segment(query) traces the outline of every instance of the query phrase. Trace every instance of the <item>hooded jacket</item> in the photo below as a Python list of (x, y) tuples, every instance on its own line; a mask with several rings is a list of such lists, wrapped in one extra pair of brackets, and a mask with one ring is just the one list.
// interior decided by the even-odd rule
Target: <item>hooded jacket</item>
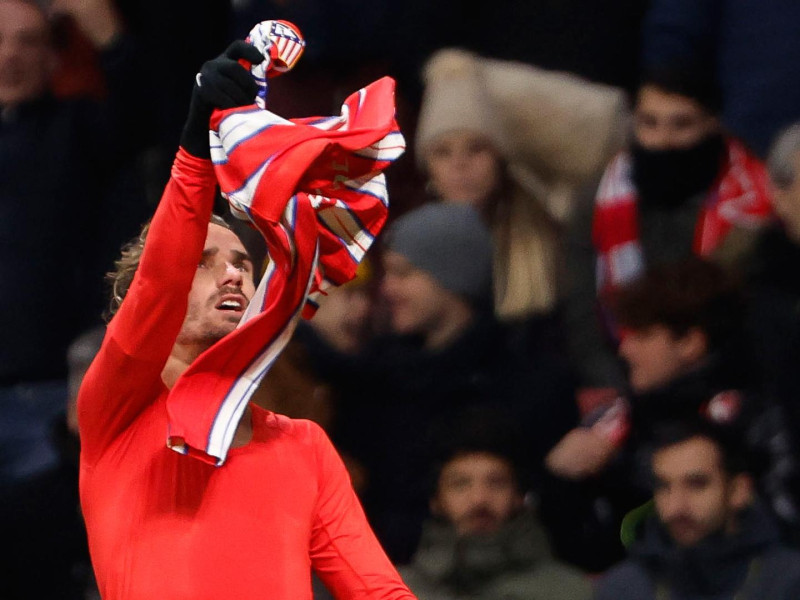
[(654, 516), (645, 523), (641, 538), (631, 549), (630, 557), (612, 570), (602, 579), (596, 591), (595, 600), (642, 600), (662, 598), (673, 600), (752, 600), (756, 599), (785, 600), (800, 598), (800, 553), (787, 548), (780, 543), (777, 529), (764, 509), (757, 504), (741, 513), (739, 531), (731, 536), (716, 532), (692, 548), (680, 548), (673, 543)]
[(410, 565), (400, 571), (403, 579), (420, 600), (579, 600), (590, 597), (590, 581), (578, 571), (557, 561), (552, 557), (545, 533), (531, 512), (525, 512), (505, 524), (496, 534), (459, 537), (452, 526), (438, 521), (428, 521), (424, 529), (421, 544)]

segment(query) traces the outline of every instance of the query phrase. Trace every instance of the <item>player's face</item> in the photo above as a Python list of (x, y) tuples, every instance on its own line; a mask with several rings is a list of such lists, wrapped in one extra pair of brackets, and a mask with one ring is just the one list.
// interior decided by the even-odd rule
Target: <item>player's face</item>
[(501, 167), (497, 153), (490, 141), (474, 133), (467, 131), (456, 131), (443, 134), (432, 143), (426, 155), (428, 169), (432, 186), (445, 202), (466, 203), (481, 211), (484, 207), (487, 201), (499, 186), (501, 177)]
[(183, 344), (211, 345), (235, 329), (254, 293), (253, 264), (246, 250), (236, 234), (221, 226), (210, 223), (201, 261), (197, 269), (189, 296), (187, 312), (182, 329), (177, 341)]
[(433, 510), (455, 526), (458, 535), (494, 533), (522, 507), (522, 497), (518, 490), (512, 468), (504, 458), (484, 452), (475, 452), (457, 456), (445, 465), (439, 477), (437, 494), (432, 504)]
[(383, 257), (384, 273), (381, 290), (388, 304), (392, 329), (394, 333), (402, 335), (426, 335), (435, 330), (446, 316), (445, 312), (452, 303), (460, 300), (456, 296), (447, 290), (425, 271), (416, 267), (403, 256), (395, 252), (387, 251)]
[(750, 501), (750, 490), (745, 475), (729, 476), (723, 468), (721, 454), (713, 442), (704, 437), (696, 437), (656, 451), (652, 459), (653, 472), (655, 483), (654, 500), (658, 517), (675, 543), (683, 547), (692, 547), (713, 533), (730, 527), (739, 511)]
[(49, 28), (44, 16), (35, 6), (15, 0), (0, 0), (0, 106), (12, 106), (38, 97), (46, 88), (55, 60), (49, 40)]
[(648, 150), (677, 150), (691, 148), (719, 129), (719, 120), (705, 110), (699, 103), (692, 99), (681, 95), (665, 92), (654, 86), (646, 85), (640, 89), (634, 114), (634, 134), (640, 145)]

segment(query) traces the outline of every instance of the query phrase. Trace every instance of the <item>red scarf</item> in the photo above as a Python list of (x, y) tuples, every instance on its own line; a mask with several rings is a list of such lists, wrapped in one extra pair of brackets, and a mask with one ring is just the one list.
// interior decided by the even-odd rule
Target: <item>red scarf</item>
[(212, 118), (212, 157), (220, 187), (236, 214), (250, 220), (266, 240), (271, 262), (237, 330), (204, 352), (177, 381), (168, 398), (170, 448), (218, 465), (223, 464), (239, 421), (252, 394), (290, 338), (299, 317), (313, 315), (315, 300), (328, 286), (341, 284), (354, 277), (358, 263), (387, 219), (388, 197), (382, 170), (402, 154), (406, 145), (394, 119), (394, 80), (383, 78), (347, 98), (340, 116), (289, 121), (254, 106), (215, 112)]
[[(621, 153), (610, 163), (603, 176), (597, 193), (592, 232), (594, 248), (597, 254), (597, 290), (607, 291), (630, 282), (640, 276), (646, 267), (640, 239), (638, 209), (638, 195), (631, 177), (632, 162), (629, 153)], [(709, 190), (695, 227), (693, 250), (698, 256), (707, 256), (715, 250), (733, 227), (753, 229), (763, 226), (772, 214), (767, 185), (767, 175), (762, 162), (747, 151), (743, 144), (733, 139), (727, 139), (725, 161), (716, 180)]]

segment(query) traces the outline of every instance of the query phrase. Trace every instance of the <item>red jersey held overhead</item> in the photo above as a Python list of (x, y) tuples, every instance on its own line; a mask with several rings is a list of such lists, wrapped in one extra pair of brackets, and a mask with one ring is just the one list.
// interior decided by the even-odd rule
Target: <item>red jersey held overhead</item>
[[(189, 293), (206, 236), (217, 180), (210, 162), (179, 152), (165, 193), (153, 219), (136, 276), (81, 387), (78, 410), (81, 432), (81, 500), (99, 589), (104, 600), (202, 600), (237, 599), (310, 600), (312, 567), (337, 598), (414, 600), (371, 532), (342, 462), (324, 433), (314, 423), (289, 419), (252, 406), (253, 438), (247, 445), (227, 450), (223, 466), (172, 451), (165, 443), (170, 432), (169, 392), (160, 377), (183, 322)], [(197, 392), (198, 405), (208, 400)]]

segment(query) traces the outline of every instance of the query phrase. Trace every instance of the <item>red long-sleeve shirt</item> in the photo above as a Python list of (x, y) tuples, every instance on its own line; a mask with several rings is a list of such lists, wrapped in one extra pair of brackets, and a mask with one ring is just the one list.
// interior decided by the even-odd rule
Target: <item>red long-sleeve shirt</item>
[(215, 179), (210, 162), (198, 159), (180, 151), (170, 181), (153, 220), (139, 268), (123, 305), (111, 323), (100, 351), (85, 378), (78, 401), (81, 438), (81, 498), (97, 580), (103, 600), (277, 599), (296, 600), (311, 599), (310, 570), (312, 566), (338, 599), (414, 599), (383, 552), (366, 521), (341, 460), (323, 432), (311, 422), (294, 420), (252, 406), (253, 438), (247, 445), (230, 450), (226, 463), (220, 468), (167, 449), (167, 390), (160, 376), (183, 321), (188, 295), (203, 246), (214, 196)]

